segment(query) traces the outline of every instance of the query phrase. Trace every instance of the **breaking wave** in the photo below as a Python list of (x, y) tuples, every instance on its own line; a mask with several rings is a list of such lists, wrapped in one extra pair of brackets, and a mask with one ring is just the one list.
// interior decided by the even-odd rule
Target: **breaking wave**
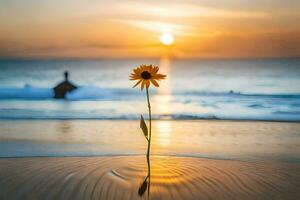
[[(71, 92), (66, 95), (66, 99), (71, 100), (91, 100), (114, 99), (122, 99), (122, 96), (135, 96), (140, 94), (131, 89), (115, 88), (102, 88), (94, 86), (79, 86), (78, 89)], [(54, 96), (54, 92), (52, 88), (45, 88), (35, 87), (27, 84), (23, 87), (0, 88), (0, 99), (18, 99), (35, 100), (52, 99)], [(219, 97), (242, 97), (265, 98), (285, 98), (300, 99), (300, 94), (256, 94), (235, 92), (231, 91), (227, 92), (214, 92), (200, 91), (178, 92), (174, 91), (171, 95), (183, 95), (196, 96)], [(260, 107), (260, 105), (253, 104), (252, 107)]]
[[(137, 106), (144, 105), (144, 96), (137, 90), (121, 88), (102, 88), (94, 86), (81, 86), (66, 95), (67, 101), (53, 99), (54, 93), (53, 88), (42, 88), (25, 85), (24, 87), (6, 88), (0, 88), (0, 119), (125, 119), (133, 120), (139, 118), (140, 112)], [(171, 100), (163, 105), (166, 107), (175, 108), (168, 112), (160, 112), (154, 113), (154, 119), (217, 119), (240, 120), (259, 120), (282, 121), (300, 121), (300, 94), (248, 94), (230, 91), (231, 92), (222, 92), (190, 91), (186, 92), (175, 91), (170, 94), (154, 93), (158, 91), (152, 91), (153, 97), (157, 96), (152, 100), (163, 99), (167, 96)]]

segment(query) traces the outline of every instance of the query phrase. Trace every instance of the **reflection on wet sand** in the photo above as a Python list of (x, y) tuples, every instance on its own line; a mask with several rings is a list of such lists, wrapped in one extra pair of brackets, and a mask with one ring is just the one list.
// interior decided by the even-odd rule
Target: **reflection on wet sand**
[(151, 164), (150, 159), (151, 158), (147, 157), (147, 175), (139, 188), (138, 192), (139, 196), (143, 196), (146, 191), (149, 191), (147, 192), (148, 196), (148, 200), (150, 196), (151, 177)]
[[(152, 146), (151, 151), (152, 155), (171, 155), (192, 156), (246, 160), (251, 160), (300, 162), (300, 123), (270, 122), (234, 121), (202, 120), (157, 120), (153, 122)], [(145, 140), (139, 129), (137, 121), (122, 120), (31, 120), (6, 120), (0, 122), (0, 157), (47, 156), (64, 156), (119, 155), (130, 155), (135, 154), (144, 155), (147, 147)]]
[(0, 159), (0, 199), (103, 199), (107, 200), (114, 199), (184, 199), (247, 199), (251, 200), (262, 199), (300, 199), (299, 189), (300, 181), (300, 168), (299, 164), (246, 162), (227, 160), (220, 160), (180, 157), (167, 157), (153, 156), (148, 164), (144, 156), (116, 156), (114, 157), (80, 157), (58, 158), (22, 158)]
[(57, 136), (58, 138), (58, 140), (63, 141), (71, 141), (72, 139), (72, 128), (73, 128), (71, 123), (69, 121), (65, 120), (64, 120), (57, 124), (58, 128), (57, 128), (59, 131)]

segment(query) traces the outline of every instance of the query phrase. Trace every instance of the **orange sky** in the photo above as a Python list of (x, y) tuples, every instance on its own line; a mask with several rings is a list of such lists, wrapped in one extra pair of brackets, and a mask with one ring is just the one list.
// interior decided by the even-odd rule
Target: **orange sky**
[[(160, 57), (166, 55), (178, 58), (231, 58), (274, 57), (300, 57), (300, 1), (296, 0), (281, 1), (277, 0), (237, 0), (163, 0), (141, 1), (124, 0), (120, 1), (88, 0), (28, 0), (24, 1), (14, 0), (0, 0), (0, 58), (14, 58), (18, 57), (27, 58), (111, 58)], [(175, 42), (171, 47), (164, 47), (159, 40), (162, 33), (174, 34)]]

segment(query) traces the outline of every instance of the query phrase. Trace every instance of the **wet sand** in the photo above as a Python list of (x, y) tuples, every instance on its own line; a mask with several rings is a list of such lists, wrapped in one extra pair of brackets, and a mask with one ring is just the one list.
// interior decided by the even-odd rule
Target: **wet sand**
[[(191, 156), (227, 159), (273, 161), (296, 162), (300, 162), (300, 123), (249, 121), (190, 120), (158, 120), (153, 122), (152, 148), (151, 151), (152, 155), (162, 155)], [(26, 157), (49, 156), (53, 157), (70, 156), (94, 156), (117, 155), (144, 155), (147, 150), (147, 145), (144, 137), (139, 127), (139, 121), (123, 120), (0, 120), (0, 157)]]
[(115, 156), (111, 157), (75, 157), (53, 158), (0, 158), (0, 199), (101, 199), (105, 200), (114, 199), (191, 199), (247, 199), (251, 200), (262, 199), (296, 199), (300, 199), (300, 164), (273, 162), (249, 162), (229, 160), (220, 160), (199, 158), (152, 156), (150, 164), (150, 184), (142, 185), (148, 173), (147, 159), (143, 156)]

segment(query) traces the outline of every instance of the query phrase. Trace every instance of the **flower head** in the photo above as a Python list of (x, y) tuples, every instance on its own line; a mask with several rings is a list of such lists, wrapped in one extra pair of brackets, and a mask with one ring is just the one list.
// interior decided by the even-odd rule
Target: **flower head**
[(135, 87), (140, 84), (141, 84), (141, 91), (146, 85), (146, 88), (149, 88), (151, 82), (154, 86), (159, 87), (159, 84), (156, 82), (159, 80), (165, 79), (166, 75), (160, 74), (157, 73), (159, 69), (158, 66), (148, 65), (140, 65), (140, 66), (134, 69), (130, 76), (130, 80), (138, 80), (138, 82), (132, 87)]

